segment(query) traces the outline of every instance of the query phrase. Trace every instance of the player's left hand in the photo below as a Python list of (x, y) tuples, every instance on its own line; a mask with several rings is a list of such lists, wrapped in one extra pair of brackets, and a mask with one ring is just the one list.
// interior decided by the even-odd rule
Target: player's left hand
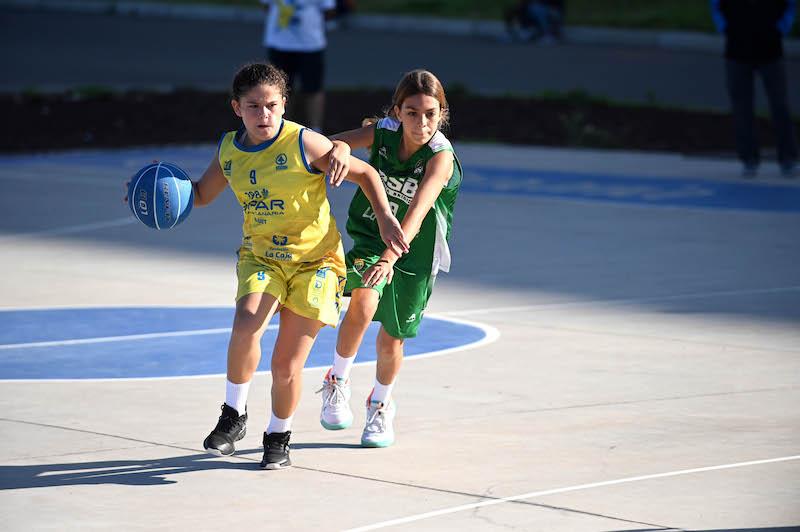
[(350, 146), (346, 143), (341, 141), (333, 141), (333, 147), (329, 154), (329, 167), (327, 175), (331, 186), (338, 187), (343, 181), (349, 171), (350, 165), (349, 161), (351, 152)]
[(363, 284), (367, 287), (373, 287), (378, 285), (384, 278), (387, 280), (387, 284), (390, 284), (393, 278), (393, 268), (388, 259), (383, 259), (383, 258), (367, 269), (362, 277)]

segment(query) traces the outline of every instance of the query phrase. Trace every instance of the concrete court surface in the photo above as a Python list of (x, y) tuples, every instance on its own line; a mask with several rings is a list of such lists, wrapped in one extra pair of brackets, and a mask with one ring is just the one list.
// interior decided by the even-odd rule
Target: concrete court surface
[[(800, 183), (781, 179), (767, 166), (759, 180), (744, 183), (734, 162), (665, 155), (465, 145), (457, 146), (466, 167), (465, 186), (456, 209), (452, 273), (440, 276), (429, 310), (433, 316), (473, 321), (499, 333), (477, 347), (406, 362), (394, 393), (399, 406), (396, 445), (385, 450), (358, 447), (364, 415), (361, 402), (371, 387), (374, 365), (357, 365), (353, 374), (355, 426), (331, 433), (318, 424), (320, 369), (308, 369), (293, 434), (292, 470), (273, 472), (259, 470), (261, 432), (267, 420), (269, 375), (260, 372), (250, 390), (250, 431), (232, 458), (203, 455), (201, 442), (215, 422), (224, 394), (223, 376), (166, 379), (10, 380), (0, 375), (0, 506), (3, 530), (315, 530), (326, 529), (608, 531), (637, 530), (798, 530), (800, 519)], [(229, 192), (209, 208), (195, 210), (183, 226), (159, 233), (132, 221), (121, 199), (124, 178), (154, 157), (176, 162), (197, 176), (214, 153), (212, 145), (0, 157), (0, 307), (0, 317), (27, 309), (141, 306), (232, 307), (234, 252), (241, 218)], [(351, 188), (331, 192), (334, 211), (342, 227)], [(0, 348), (0, 362), (26, 355), (7, 341)], [(81, 364), (79, 359), (49, 359), (48, 364)], [(117, 343), (107, 343), (107, 356), (115, 357)], [(98, 323), (96, 337), (108, 335)]]

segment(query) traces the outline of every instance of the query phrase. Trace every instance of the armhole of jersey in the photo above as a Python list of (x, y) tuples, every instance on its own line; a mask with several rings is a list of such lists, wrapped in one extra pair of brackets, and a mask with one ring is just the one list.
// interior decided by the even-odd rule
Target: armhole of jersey
[(453, 158), (453, 172), (445, 187), (447, 189), (457, 188), (461, 183), (463, 179), (463, 169), (458, 158), (453, 150), (447, 150), (452, 154)]
[[(220, 168), (223, 168), (223, 164), (221, 160), (221, 152), (223, 144), (229, 132), (225, 132), (221, 135), (217, 148), (217, 161), (220, 166)], [(228, 180), (228, 176), (224, 176), (227, 178)]]
[(228, 134), (228, 132), (224, 132), (221, 136), (218, 142), (217, 151), (218, 157), (221, 151), (222, 145), (225, 139)]
[(314, 174), (321, 174), (324, 173), (310, 165), (307, 159), (304, 147), (303, 138), (303, 133), (308, 128), (301, 128), (298, 135), (299, 149), (303, 163), (309, 173)]

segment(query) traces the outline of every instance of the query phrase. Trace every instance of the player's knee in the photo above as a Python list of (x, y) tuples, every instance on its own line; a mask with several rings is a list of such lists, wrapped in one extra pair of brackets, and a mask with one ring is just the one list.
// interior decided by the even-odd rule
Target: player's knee
[(283, 385), (287, 385), (290, 384), (299, 377), (299, 371), (291, 361), (287, 359), (280, 359), (273, 358), (271, 366), (271, 370), (273, 382)]
[(254, 313), (245, 309), (237, 309), (235, 315), (232, 334), (236, 336), (253, 336), (258, 334), (263, 324), (261, 318)]
[(403, 347), (404, 343), (403, 339), (395, 338), (383, 332), (379, 335), (376, 344), (376, 350), (379, 357), (402, 357), (404, 352)]

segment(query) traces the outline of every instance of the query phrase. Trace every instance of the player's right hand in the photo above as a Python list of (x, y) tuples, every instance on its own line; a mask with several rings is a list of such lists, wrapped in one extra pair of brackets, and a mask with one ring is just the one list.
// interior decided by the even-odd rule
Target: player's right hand
[(350, 147), (347, 143), (340, 141), (333, 141), (333, 147), (329, 153), (329, 163), (328, 176), (330, 185), (336, 187), (340, 185), (349, 172), (350, 166), (350, 157), (351, 151)]

